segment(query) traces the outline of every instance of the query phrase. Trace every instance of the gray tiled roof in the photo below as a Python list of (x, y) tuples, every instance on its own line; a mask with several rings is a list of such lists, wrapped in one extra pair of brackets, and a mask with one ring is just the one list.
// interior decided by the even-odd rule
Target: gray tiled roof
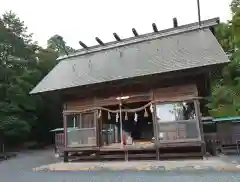
[(44, 92), (73, 87), (122, 79), (167, 72), (192, 68), (224, 63), (228, 62), (228, 58), (220, 46), (212, 32), (207, 28), (202, 28), (167, 36), (160, 37), (155, 39), (138, 42), (93, 52), (66, 58), (61, 60), (53, 69), (31, 92), (32, 93)]

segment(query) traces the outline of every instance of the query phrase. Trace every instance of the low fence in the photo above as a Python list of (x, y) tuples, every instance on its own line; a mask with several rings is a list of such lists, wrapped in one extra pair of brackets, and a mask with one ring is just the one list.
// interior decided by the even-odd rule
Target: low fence
[(56, 148), (60, 148), (64, 146), (64, 133), (58, 133), (56, 134), (55, 135), (55, 146)]
[(240, 154), (239, 153), (240, 143), (239, 136), (240, 138), (239, 134), (225, 135), (218, 135), (220, 134), (216, 132), (214, 133), (205, 133), (204, 136), (205, 141), (206, 145), (207, 152), (208, 152), (213, 155), (215, 155), (219, 152), (232, 152)]

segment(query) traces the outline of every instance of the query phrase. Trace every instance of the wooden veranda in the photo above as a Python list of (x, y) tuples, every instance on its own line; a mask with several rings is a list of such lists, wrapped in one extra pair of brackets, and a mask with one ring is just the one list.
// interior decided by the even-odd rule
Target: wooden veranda
[[(143, 158), (158, 159), (168, 157), (172, 157), (193, 156), (198, 157), (204, 155), (204, 143), (201, 137), (200, 113), (199, 100), (197, 88), (194, 84), (185, 85), (174, 86), (152, 89), (148, 91), (141, 90), (142, 87), (136, 85), (137, 93), (132, 90), (128, 92), (124, 87), (120, 88), (128, 95), (126, 100), (118, 101), (118, 93), (112, 93), (116, 95), (102, 95), (100, 99), (97, 94), (93, 97), (84, 97), (84, 100), (79, 99), (74, 101), (65, 102), (65, 108), (63, 112), (65, 127), (69, 126), (70, 122), (75, 129), (65, 130), (65, 146), (64, 150), (66, 162), (69, 153), (79, 153), (78, 159), (88, 158), (110, 159), (130, 159)], [(145, 137), (136, 139), (132, 135), (133, 131), (127, 131), (127, 123), (146, 122), (143, 125), (145, 132), (140, 126), (139, 129)], [(130, 137), (133, 141), (129, 144), (123, 145), (122, 137), (123, 137), (122, 131), (126, 137)], [(137, 107), (124, 109), (124, 106), (135, 106), (141, 104)], [(168, 117), (160, 114), (165, 111), (170, 114)], [(135, 121), (136, 113), (139, 117), (139, 121)], [(185, 113), (184, 109), (190, 109), (188, 114)], [(115, 107), (108, 106), (113, 104)], [(106, 89), (104, 93), (108, 93)]]

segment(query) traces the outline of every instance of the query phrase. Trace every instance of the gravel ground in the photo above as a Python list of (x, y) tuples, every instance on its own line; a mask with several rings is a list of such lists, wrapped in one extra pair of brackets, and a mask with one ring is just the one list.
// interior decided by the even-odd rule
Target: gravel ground
[(227, 173), (203, 172), (205, 173), (197, 172), (198, 173), (192, 172), (180, 172), (176, 173), (166, 172), (59, 172), (45, 172), (29, 173), (31, 172), (22, 174), (22, 176), (18, 177), (18, 182), (26, 182), (31, 181), (38, 182), (43, 181), (50, 182), (73, 182), (77, 181), (92, 182), (132, 182), (136, 181), (143, 182), (150, 182), (148, 181), (155, 182), (183, 182), (181, 181), (188, 182), (240, 182), (240, 173)]
[[(32, 172), (31, 169), (37, 166), (45, 165), (56, 162), (56, 160), (53, 156), (52, 150), (46, 150), (42, 151), (25, 152), (21, 153), (17, 157), (0, 163), (0, 182), (13, 182), (17, 180), (19, 182), (51, 182), (73, 182), (77, 181), (106, 182), (128, 182), (141, 181), (139, 182), (147, 181), (156, 182), (162, 181), (166, 182), (170, 181), (177, 182), (177, 181), (182, 182), (203, 182), (207, 181), (211, 182), (215, 181), (220, 182), (240, 182), (240, 173), (218, 172), (211, 171), (205, 172), (198, 171), (186, 172), (150, 172), (152, 171), (144, 172), (112, 172), (108, 171), (96, 172), (38, 172)], [(233, 158), (238, 160), (238, 157)]]
[(161, 171), (159, 172), (166, 171), (191, 171), (202, 170), (208, 171), (208, 170), (236, 172), (240, 172), (240, 167), (237, 163), (233, 163), (229, 160), (227, 156), (223, 156), (219, 157), (211, 157), (203, 160), (199, 159), (191, 160), (178, 160), (158, 161), (154, 160), (148, 161), (127, 161), (129, 162), (122, 161), (116, 162), (118, 161), (112, 162), (73, 162), (65, 163), (61, 162), (47, 165), (45, 165), (32, 169), (35, 171), (55, 171), (53, 172), (59, 171), (63, 172), (64, 171), (100, 171), (98, 170), (105, 171)]

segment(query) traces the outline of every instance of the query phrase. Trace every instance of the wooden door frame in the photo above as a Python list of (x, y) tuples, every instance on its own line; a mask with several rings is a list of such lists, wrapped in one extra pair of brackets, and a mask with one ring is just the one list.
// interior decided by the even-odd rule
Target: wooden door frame
[[(198, 132), (198, 138), (192, 139), (181, 140), (171, 141), (165, 141), (165, 143), (168, 142), (178, 142), (186, 141), (184, 142), (193, 141), (200, 141), (198, 140), (204, 141), (203, 131), (201, 119), (200, 113), (199, 100), (195, 99), (189, 99), (185, 101), (192, 101), (194, 103), (194, 107), (196, 115), (196, 122), (195, 120), (193, 121), (197, 123), (196, 124), (196, 128)], [(174, 101), (158, 102), (153, 105), (153, 112), (154, 118), (153, 116), (154, 127), (155, 135), (154, 133), (155, 140), (161, 143), (159, 139), (159, 134), (160, 130), (159, 129), (159, 125), (157, 121), (157, 111), (156, 113), (157, 108), (156, 108), (158, 104), (164, 104), (166, 103), (181, 102), (185, 100), (180, 100), (178, 101)]]
[(69, 148), (68, 145), (68, 134), (67, 129), (68, 131), (67, 116), (70, 115), (75, 115), (79, 114), (80, 115), (80, 119), (82, 122), (82, 114), (91, 113), (93, 113), (94, 119), (94, 126), (95, 130), (96, 142), (95, 146), (98, 146), (98, 142), (99, 138), (98, 133), (98, 114), (97, 110), (92, 110), (94, 111), (82, 112), (72, 112), (66, 113), (68, 112), (63, 112), (63, 118), (64, 134), (64, 146), (65, 148)]

